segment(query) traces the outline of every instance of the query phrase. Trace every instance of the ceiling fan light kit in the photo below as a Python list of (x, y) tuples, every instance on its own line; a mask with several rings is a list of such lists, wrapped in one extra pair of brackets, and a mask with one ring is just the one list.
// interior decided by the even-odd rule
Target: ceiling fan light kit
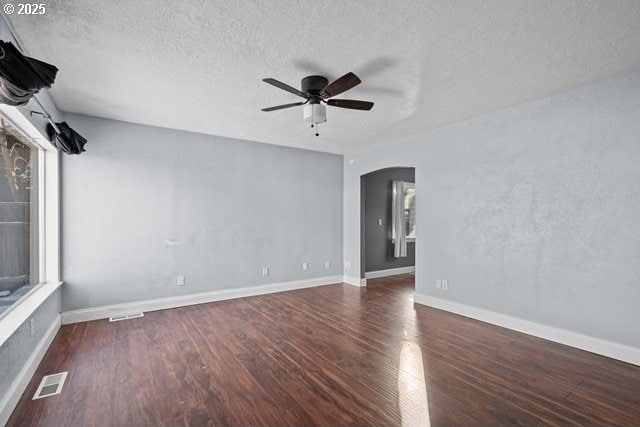
[(312, 128), (316, 128), (315, 136), (320, 136), (316, 125), (327, 121), (326, 108), (323, 104), (340, 108), (360, 110), (369, 110), (374, 106), (373, 102), (343, 99), (329, 99), (352, 88), (362, 82), (354, 73), (350, 72), (330, 83), (326, 77), (314, 75), (303, 78), (301, 82), (301, 91), (295, 88), (272, 78), (265, 78), (263, 81), (298, 96), (306, 99), (306, 101), (265, 108), (261, 110), (266, 112), (304, 105), (303, 112), (303, 117), (304, 121), (309, 122)]
[(303, 110), (303, 116), (304, 120), (312, 124), (312, 125), (316, 125), (327, 121), (326, 114), (326, 107), (321, 104), (305, 104)]

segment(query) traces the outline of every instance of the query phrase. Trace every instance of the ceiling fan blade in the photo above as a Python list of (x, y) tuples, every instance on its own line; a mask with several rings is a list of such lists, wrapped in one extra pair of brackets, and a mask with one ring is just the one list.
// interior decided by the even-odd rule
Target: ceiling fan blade
[(362, 101), (358, 100), (338, 99), (330, 99), (326, 101), (327, 105), (341, 108), (361, 110), (370, 110), (374, 106), (374, 102)]
[(298, 103), (293, 103), (276, 106), (265, 108), (262, 109), (262, 111), (268, 112), (292, 107), (299, 106), (306, 104), (306, 102), (296, 102)]
[(279, 81), (272, 78), (264, 78), (263, 81), (279, 88), (286, 91), (304, 98), (306, 98), (309, 96), (307, 94), (297, 89)]
[(349, 72), (336, 80), (328, 84), (323, 90), (323, 97), (326, 98), (335, 96), (348, 90), (352, 88), (361, 83), (361, 80), (353, 72)]

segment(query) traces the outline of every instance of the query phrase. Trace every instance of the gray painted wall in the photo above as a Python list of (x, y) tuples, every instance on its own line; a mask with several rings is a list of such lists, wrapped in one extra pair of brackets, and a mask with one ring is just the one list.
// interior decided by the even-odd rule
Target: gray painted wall
[[(351, 268), (345, 268), (345, 275), (356, 276), (360, 269), (359, 207), (360, 175), (388, 166), (416, 166), (417, 207), (416, 292), (427, 294), (640, 348), (640, 155), (640, 72), (512, 108), (345, 157), (344, 251)], [(435, 288), (436, 278), (448, 279), (448, 293)]]
[[(376, 271), (411, 266), (415, 265), (415, 243), (411, 242), (407, 244), (407, 257), (397, 258), (393, 257), (392, 230), (392, 180), (399, 180), (409, 182), (415, 182), (415, 170), (411, 168), (389, 168), (372, 172), (363, 176), (364, 186), (364, 209), (362, 213), (364, 220), (364, 232), (361, 236), (365, 254), (365, 261), (362, 266), (364, 272)], [(379, 226), (379, 219), (383, 221)]]
[[(64, 156), (62, 167), (62, 219), (63, 311), (223, 289), (337, 275), (342, 274), (342, 156), (243, 141), (69, 114), (66, 119), (88, 140), (87, 151), (80, 156)], [(177, 275), (186, 275), (186, 287), (176, 286)], [(269, 277), (261, 276), (262, 266), (270, 268)], [(302, 271), (302, 262), (310, 263), (307, 271)], [(325, 261), (330, 261), (330, 269), (325, 269)]]
[(5, 398), (12, 383), (23, 368), (25, 363), (44, 336), (45, 332), (49, 329), (60, 313), (61, 301), (61, 292), (59, 287), (37, 308), (31, 317), (34, 319), (34, 332), (32, 336), (29, 321), (22, 324), (9, 338), (0, 348), (0, 402)]

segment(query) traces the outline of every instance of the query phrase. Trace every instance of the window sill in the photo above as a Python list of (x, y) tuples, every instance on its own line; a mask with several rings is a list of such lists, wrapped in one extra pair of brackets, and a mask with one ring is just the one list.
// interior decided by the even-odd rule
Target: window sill
[[(408, 243), (415, 243), (416, 239), (417, 238), (407, 238), (406, 241)], [(392, 239), (392, 243), (395, 243), (395, 239), (396, 238)]]
[(55, 283), (44, 283), (37, 286), (18, 301), (10, 308), (4, 312), (0, 320), (0, 348), (18, 328), (28, 320), (42, 303), (55, 291), (62, 285), (62, 281)]

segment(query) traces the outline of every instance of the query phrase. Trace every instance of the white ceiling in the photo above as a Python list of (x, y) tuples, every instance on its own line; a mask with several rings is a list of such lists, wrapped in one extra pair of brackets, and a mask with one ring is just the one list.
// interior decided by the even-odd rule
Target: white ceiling
[[(31, 55), (57, 65), (60, 71), (52, 92), (62, 110), (121, 120), (303, 148), (343, 153), (388, 141), (640, 69), (640, 1), (532, 0), (377, 0), (373, 1), (315, 0), (140, 1), (62, 0), (47, 2), (45, 16), (11, 16), (12, 24)], [(320, 127), (321, 137), (316, 139), (302, 119), (301, 107), (266, 113), (259, 108), (298, 101), (297, 97), (261, 82), (262, 77), (273, 77), (298, 88), (302, 76), (321, 73), (331, 80), (349, 71), (357, 73), (364, 83), (337, 97), (375, 101), (373, 111), (366, 112), (329, 108), (327, 123)]]

